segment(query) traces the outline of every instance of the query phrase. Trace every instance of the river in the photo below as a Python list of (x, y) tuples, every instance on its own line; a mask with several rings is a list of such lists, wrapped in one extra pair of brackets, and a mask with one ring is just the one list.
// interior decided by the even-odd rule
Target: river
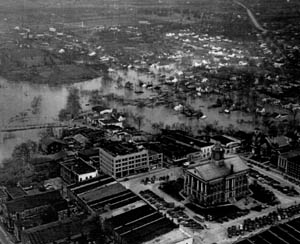
[[(59, 111), (65, 107), (69, 88), (76, 87), (81, 91), (90, 91), (99, 90), (103, 95), (113, 93), (130, 99), (141, 98), (145, 98), (156, 95), (155, 91), (144, 89), (144, 93), (137, 94), (124, 88), (117, 87), (116, 82), (112, 81), (105, 81), (101, 78), (91, 80), (71, 85), (65, 85), (53, 87), (43, 84), (37, 84), (8, 82), (0, 77), (0, 112), (1, 116), (0, 123), (0, 128), (22, 121), (29, 121), (32, 123), (56, 122)], [(141, 108), (131, 105), (125, 106), (113, 100), (109, 105), (121, 111), (129, 111), (135, 114), (142, 114), (145, 118), (141, 129), (151, 132), (152, 128), (150, 124), (162, 122), (166, 125), (170, 125), (176, 123), (184, 123), (198, 130), (200, 125), (217, 121), (219, 125), (226, 127), (230, 124), (245, 130), (250, 130), (253, 128), (248, 124), (237, 124), (237, 119), (251, 120), (251, 117), (240, 112), (233, 112), (229, 115), (219, 113), (217, 109), (207, 109), (207, 106), (211, 105), (212, 101), (207, 98), (198, 98), (191, 101), (191, 105), (195, 107), (201, 107), (201, 109), (207, 117), (205, 120), (191, 119), (186, 117), (170, 108), (161, 105), (153, 107), (145, 107)], [(16, 145), (29, 139), (38, 140), (40, 136), (40, 130), (28, 130), (20, 132), (2, 133), (0, 147), (0, 160), (10, 156), (13, 149)], [(143, 74), (133, 70), (117, 70), (111, 72), (110, 76), (113, 80), (118, 77), (122, 77), (123, 83), (130, 81), (137, 85), (139, 81), (156, 84), (158, 79), (153, 75)], [(87, 93), (82, 93), (81, 103), (84, 110), (89, 109)], [(33, 100), (38, 100), (39, 97), (39, 105), (32, 105)], [(38, 106), (37, 112), (32, 113), (35, 109), (34, 106)], [(172, 72), (164, 71), (170, 75)]]

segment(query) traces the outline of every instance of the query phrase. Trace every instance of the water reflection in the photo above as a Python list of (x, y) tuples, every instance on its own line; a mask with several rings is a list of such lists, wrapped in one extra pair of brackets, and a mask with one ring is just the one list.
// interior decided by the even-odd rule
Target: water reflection
[[(158, 85), (158, 75), (161, 74), (173, 75), (173, 71), (177, 64), (173, 64), (164, 69), (151, 67), (149, 73), (140, 73), (133, 69), (125, 70), (115, 70), (110, 73), (109, 77), (103, 78), (97, 78), (92, 80), (71, 85), (65, 85), (57, 87), (49, 87), (48, 85), (10, 82), (0, 78), (0, 112), (1, 116), (0, 125), (0, 129), (13, 123), (21, 123), (20, 119), (21, 115), (26, 117), (26, 119), (33, 123), (53, 122), (57, 117), (60, 110), (65, 107), (66, 101), (68, 94), (68, 89), (73, 86), (78, 88), (83, 94), (81, 101), (83, 109), (87, 109), (91, 106), (86, 106), (89, 102), (89, 93), (84, 91), (99, 91), (102, 95), (113, 94), (128, 99), (132, 100), (140, 98), (156, 97), (158, 93), (154, 90), (142, 88), (143, 93), (136, 94), (134, 90), (129, 90), (123, 87), (127, 81), (132, 82), (134, 89), (140, 83)], [(204, 120), (193, 118), (187, 118), (172, 109), (172, 107), (168, 107), (161, 105), (157, 106), (140, 108), (132, 105), (125, 105), (116, 101), (111, 101), (109, 105), (119, 110), (128, 111), (134, 114), (142, 114), (144, 118), (142, 129), (149, 131), (153, 130), (151, 124), (162, 122), (166, 125), (171, 125), (175, 123), (183, 123), (194, 128), (195, 132), (202, 125), (219, 121), (218, 124), (225, 127), (231, 124), (243, 130), (250, 130), (253, 128), (248, 124), (237, 124), (237, 119), (251, 120), (251, 116), (238, 112), (232, 112), (230, 115), (220, 114), (217, 109), (210, 109), (206, 108), (212, 103), (212, 97), (203, 97), (194, 99), (187, 97), (187, 102), (196, 109), (200, 108), (208, 118)], [(38, 139), (38, 131), (26, 131), (14, 133), (14, 138), (8, 139), (0, 144), (0, 160), (4, 157), (9, 156), (14, 146), (28, 139)], [(32, 104), (35, 97), (41, 97), (39, 113), (32, 115)], [(122, 86), (118, 86), (116, 81), (117, 79)]]

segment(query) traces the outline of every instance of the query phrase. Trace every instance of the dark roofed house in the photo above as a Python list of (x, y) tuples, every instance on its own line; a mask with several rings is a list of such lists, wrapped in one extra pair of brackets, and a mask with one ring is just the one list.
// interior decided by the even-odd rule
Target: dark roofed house
[(291, 148), (291, 147), (290, 143), (291, 139), (285, 136), (279, 136), (275, 137), (267, 137), (265, 138), (267, 143), (269, 144), (267, 145), (277, 153), (281, 153), (288, 152)]
[(92, 111), (94, 111), (100, 114), (108, 113), (112, 113), (112, 109), (110, 109), (110, 108), (99, 105), (95, 105), (97, 106), (92, 107)]
[[(39, 219), (38, 216), (43, 214), (53, 205), (59, 202), (62, 202), (63, 200), (58, 189), (53, 191), (49, 191), (33, 195), (27, 195), (7, 202), (3, 204), (3, 218), (4, 224), (8, 229), (10, 231), (14, 231), (18, 240), (20, 239), (20, 231), (27, 226), (41, 223), (36, 219)], [(22, 223), (26, 224), (26, 226), (21, 226)], [(32, 220), (30, 223), (30, 218)]]
[(57, 153), (63, 150), (64, 146), (65, 146), (65, 142), (61, 140), (59, 140), (53, 137), (46, 137), (42, 139), (40, 143), (40, 147), (43, 152), (47, 154), (52, 154)]
[(89, 143), (90, 143), (89, 139), (83, 135), (81, 134), (75, 134), (77, 135), (73, 136), (73, 139), (79, 144), (83, 147), (84, 147)]

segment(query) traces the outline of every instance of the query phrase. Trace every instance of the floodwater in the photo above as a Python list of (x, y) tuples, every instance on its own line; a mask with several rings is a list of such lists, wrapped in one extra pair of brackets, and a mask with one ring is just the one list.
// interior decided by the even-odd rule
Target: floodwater
[[(139, 82), (141, 81), (147, 84), (151, 83), (154, 85), (158, 84), (157, 69), (153, 68), (151, 71), (155, 74), (143, 74), (133, 70), (117, 70), (110, 73), (111, 80), (104, 80), (100, 78), (71, 85), (67, 85), (52, 87), (42, 84), (19, 83), (9, 82), (0, 77), (0, 129), (16, 124), (29, 123), (35, 124), (56, 121), (60, 110), (65, 107), (69, 87), (76, 87), (81, 91), (92, 91), (97, 90), (104, 94), (115, 94), (129, 99), (144, 98), (157, 95), (155, 91), (143, 88), (144, 93), (138, 94), (134, 92)], [(151, 124), (161, 122), (165, 125), (171, 125), (175, 123), (183, 123), (197, 130), (202, 125), (209, 123), (216, 123), (225, 127), (231, 124), (241, 129), (248, 130), (253, 128), (248, 124), (237, 124), (237, 119), (251, 120), (251, 117), (240, 112), (233, 112), (229, 115), (219, 113), (217, 109), (208, 109), (206, 108), (213, 103), (207, 98), (197, 98), (189, 103), (196, 108), (200, 108), (207, 117), (205, 120), (188, 118), (170, 108), (161, 105), (153, 107), (145, 107), (141, 108), (131, 105), (126, 106), (114, 101), (109, 105), (120, 111), (129, 111), (135, 114), (142, 114), (144, 118), (141, 129), (148, 131), (152, 130)], [(24, 131), (5, 133), (1, 133), (0, 150), (0, 163), (3, 158), (9, 157), (13, 149), (16, 145), (29, 139), (34, 140), (38, 140), (40, 136), (40, 130), (29, 130)], [(83, 110), (89, 109), (88, 102), (88, 95), (84, 92), (81, 101)], [(129, 90), (123, 87), (128, 80), (133, 83), (133, 90)], [(166, 68), (163, 72), (168, 75), (172, 75), (172, 71), (174, 67), (168, 67), (171, 69)], [(120, 87), (114, 80), (121, 76)], [(33, 100), (40, 100), (33, 105)]]

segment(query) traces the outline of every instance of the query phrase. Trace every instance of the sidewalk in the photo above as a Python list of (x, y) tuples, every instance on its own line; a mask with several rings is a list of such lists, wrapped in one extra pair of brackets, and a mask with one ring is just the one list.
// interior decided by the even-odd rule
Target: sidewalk
[(9, 233), (5, 230), (5, 228), (1, 222), (0, 225), (0, 243), (3, 244), (12, 244), (16, 243), (16, 241), (14, 237)]

